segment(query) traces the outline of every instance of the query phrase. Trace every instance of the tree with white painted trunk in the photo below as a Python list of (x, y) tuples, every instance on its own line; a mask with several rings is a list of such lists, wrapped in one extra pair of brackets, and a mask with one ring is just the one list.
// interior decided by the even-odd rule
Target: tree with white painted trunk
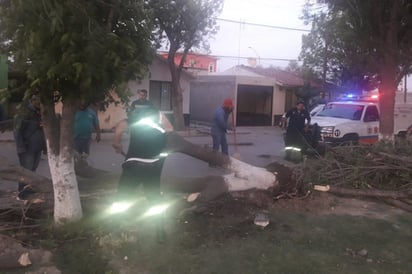
[[(143, 1), (88, 1), (74, 0), (62, 1), (54, 0), (32, 1), (1, 1), (1, 19), (0, 24), (2, 44), (11, 58), (13, 68), (26, 73), (28, 86), (26, 95), (33, 92), (39, 93), (42, 105), (42, 114), (47, 142), (48, 156), (54, 191), (54, 220), (59, 224), (80, 219), (82, 215), (78, 188), (74, 168), (72, 143), (74, 115), (81, 100), (96, 102), (111, 99), (110, 94), (115, 91), (121, 98), (127, 98), (123, 84), (129, 80), (140, 77), (145, 73), (153, 55), (151, 40), (152, 24)], [(56, 99), (61, 100), (63, 106), (61, 117), (56, 116), (54, 107)]]

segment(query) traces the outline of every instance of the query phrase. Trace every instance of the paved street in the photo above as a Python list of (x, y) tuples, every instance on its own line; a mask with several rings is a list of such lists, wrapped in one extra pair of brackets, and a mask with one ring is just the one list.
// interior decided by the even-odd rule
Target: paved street
[[(242, 127), (237, 130), (236, 139), (238, 144), (237, 148), (242, 160), (253, 165), (263, 167), (272, 162), (277, 161), (282, 161), (283, 151), (284, 146), (283, 143), (282, 130), (277, 127)], [(167, 182), (167, 177), (186, 177), (199, 176), (223, 173), (221, 169), (210, 168), (207, 163), (180, 153), (172, 153), (166, 160), (162, 176), (163, 182)], [(121, 164), (124, 157), (119, 154), (116, 154), (111, 146), (113, 137), (113, 133), (103, 133), (101, 143), (93, 142), (91, 148), (91, 154), (89, 158), (90, 164), (94, 167), (114, 173), (120, 174), (121, 170)], [(0, 157), (4, 157), (12, 163), (18, 164), (12, 132), (5, 132), (0, 134)], [(185, 132), (186, 139), (192, 142), (203, 146), (207, 145), (211, 147), (211, 138), (208, 134), (208, 128), (200, 128)], [(42, 160), (37, 172), (50, 178), (50, 174), (46, 156), (42, 156)], [(229, 150), (231, 155), (235, 152), (234, 139), (233, 134), (228, 134)], [(124, 135), (123, 141), (125, 150), (127, 148), (128, 136)], [(205, 134), (198, 134), (199, 131)]]

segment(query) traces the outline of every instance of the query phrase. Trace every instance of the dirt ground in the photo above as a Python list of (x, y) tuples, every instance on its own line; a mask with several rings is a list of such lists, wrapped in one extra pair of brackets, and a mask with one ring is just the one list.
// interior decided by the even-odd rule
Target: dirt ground
[[(274, 202), (272, 206), (265, 208), (260, 208), (243, 200), (225, 196), (212, 202), (200, 212), (179, 215), (182, 209), (187, 206), (181, 197), (167, 197), (172, 205), (165, 216), (166, 240), (162, 243), (157, 242), (155, 232), (155, 220), (151, 218), (142, 218), (143, 206), (124, 215), (108, 216), (102, 213), (88, 215), (83, 222), (61, 230), (48, 228), (29, 233), (25, 231), (14, 235), (31, 246), (47, 248), (53, 252), (55, 265), (64, 273), (324, 273), (409, 273), (412, 268), (412, 222), (411, 215), (382, 203), (334, 196), (326, 193), (313, 193), (305, 198), (283, 199)], [(269, 225), (263, 228), (254, 224), (255, 215), (263, 212), (269, 219)], [(11, 271), (1, 273), (26, 273), (30, 268), (25, 270)]]

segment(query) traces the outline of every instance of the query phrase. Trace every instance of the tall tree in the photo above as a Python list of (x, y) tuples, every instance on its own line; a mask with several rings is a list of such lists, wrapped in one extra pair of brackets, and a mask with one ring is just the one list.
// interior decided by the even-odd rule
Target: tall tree
[[(53, 183), (55, 200), (54, 219), (58, 223), (80, 219), (82, 214), (73, 160), (72, 143), (74, 115), (80, 100), (97, 100), (106, 98), (112, 92), (117, 92), (120, 96), (124, 95), (124, 84), (130, 79), (143, 75), (153, 55), (151, 37), (153, 29), (143, 0), (70, 0), (64, 1), (56, 0), (28, 1), (10, 0), (1, 2), (1, 21), (2, 37), (8, 46), (8, 51), (18, 69), (26, 72), (30, 85), (30, 91), (35, 90), (40, 93), (42, 108), (42, 116), (45, 122), (44, 128), (47, 141), (49, 164)], [(57, 119), (54, 109), (56, 94), (61, 98), (63, 105), (61, 118)]]
[[(168, 63), (171, 74), (171, 84), (172, 104), (174, 115), (174, 125), (176, 129), (180, 129), (184, 128), (183, 110), (183, 91), (180, 86), (180, 81), (181, 73), (186, 56), (190, 49), (195, 48), (208, 48), (208, 38), (216, 32), (216, 15), (221, 11), (223, 0), (148, 0), (149, 6), (153, 9), (153, 13), (158, 29), (158, 40), (161, 44), (167, 42), (169, 47), (168, 56)], [(175, 63), (176, 52), (182, 52), (182, 57), (179, 64)]]
[[(307, 23), (312, 23), (312, 29), (310, 33), (302, 37), (302, 50), (300, 54), (300, 59), (303, 60), (303, 67), (311, 69), (325, 82), (327, 81), (351, 90), (358, 88), (357, 84), (366, 72), (365, 66), (361, 60), (360, 51), (357, 45), (346, 42), (356, 39), (352, 32), (345, 30), (346, 15), (342, 14), (338, 16), (333, 10), (325, 12), (325, 3), (316, 5), (307, 0), (304, 11), (304, 18)], [(323, 12), (311, 12), (314, 10), (319, 11), (319, 5), (324, 7)]]
[[(395, 94), (397, 87), (403, 76), (407, 74), (412, 65), (412, 2), (407, 0), (383, 0), (379, 1), (367, 0), (326, 0), (317, 2), (322, 2), (324, 6), (313, 13), (307, 12), (306, 17), (313, 23), (311, 33), (303, 39), (311, 39), (303, 49), (307, 51), (303, 58), (307, 61), (312, 52), (312, 59), (327, 57), (329, 68), (333, 59), (337, 66), (352, 71), (360, 71), (364, 74), (378, 74), (380, 81), (380, 108), (381, 112), (380, 127), (380, 136), (384, 139), (393, 139)], [(320, 29), (324, 30), (328, 34), (322, 33)], [(307, 1), (309, 4), (314, 1)]]

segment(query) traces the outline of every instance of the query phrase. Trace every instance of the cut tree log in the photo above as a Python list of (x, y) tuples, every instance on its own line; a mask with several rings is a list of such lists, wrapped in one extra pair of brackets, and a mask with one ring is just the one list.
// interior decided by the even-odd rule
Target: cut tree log
[(11, 164), (4, 158), (0, 158), (0, 178), (4, 180), (13, 181), (19, 183), (23, 183), (28, 184), (32, 186), (33, 190), (39, 193), (50, 193), (52, 190), (52, 184), (50, 179), (17, 165)]
[(404, 210), (409, 212), (412, 213), (412, 206), (410, 204), (406, 203), (401, 200), (392, 199), (388, 198), (382, 200), (386, 203), (388, 204)]
[[(200, 194), (198, 202), (212, 199), (226, 192), (235, 193), (239, 196), (239, 192), (250, 191), (256, 191), (260, 192), (263, 190), (276, 193), (279, 191), (279, 184), (275, 172), (271, 172), (263, 168), (257, 167), (228, 156), (222, 154), (211, 149), (198, 146), (189, 142), (176, 133), (169, 133), (168, 140), (168, 147), (171, 151), (183, 153), (206, 162), (213, 165), (218, 165), (226, 168), (230, 173), (221, 176), (209, 177), (215, 183), (205, 183), (205, 178), (198, 180), (192, 180), (188, 185), (195, 186)], [(244, 197), (253, 197), (257, 200), (257, 196), (245, 194)], [(181, 182), (180, 187), (185, 188)]]
[(352, 189), (339, 187), (331, 185), (314, 185), (314, 190), (336, 194), (342, 195), (363, 197), (380, 198), (403, 199), (412, 198), (412, 191), (391, 191), (372, 189)]
[(331, 185), (314, 185), (314, 190), (324, 192), (328, 192), (333, 194), (360, 197), (377, 198), (382, 200), (386, 203), (401, 209), (412, 213), (412, 206), (408, 203), (412, 197), (412, 191), (391, 191), (372, 189), (351, 189), (333, 186)]

